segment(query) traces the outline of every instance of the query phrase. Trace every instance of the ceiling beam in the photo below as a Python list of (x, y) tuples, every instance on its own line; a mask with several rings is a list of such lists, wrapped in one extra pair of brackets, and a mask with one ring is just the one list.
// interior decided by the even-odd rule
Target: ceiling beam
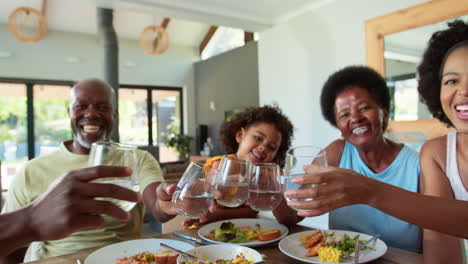
[(201, 43), (199, 47), (199, 54), (201, 55), (203, 51), (206, 47), (209, 42), (215, 33), (218, 28), (217, 26), (211, 26), (205, 35), (202, 42)]
[(161, 24), (161, 28), (162, 26), (165, 30), (166, 29), (170, 21), (170, 18), (164, 18), (162, 23)]

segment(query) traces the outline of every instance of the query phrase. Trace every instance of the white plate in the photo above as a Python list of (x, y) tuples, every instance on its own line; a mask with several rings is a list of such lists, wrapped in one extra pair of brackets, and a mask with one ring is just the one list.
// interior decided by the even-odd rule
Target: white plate
[(231, 243), (233, 244), (245, 246), (250, 247), (260, 246), (272, 243), (277, 241), (284, 237), (288, 234), (288, 228), (285, 226), (274, 221), (266, 219), (260, 219), (254, 218), (250, 219), (246, 218), (247, 219), (233, 219), (220, 221), (211, 223), (204, 226), (199, 229), (198, 234), (202, 239), (215, 243), (225, 243), (219, 241), (211, 240), (203, 235), (208, 234), (217, 227), (221, 226), (222, 222), (232, 222), (236, 227), (241, 226), (251, 226), (253, 229), (257, 223), (263, 228), (280, 228), (281, 232), (281, 236), (275, 239), (267, 241), (252, 240), (248, 242), (242, 243)]
[[(215, 261), (219, 259), (234, 259), (238, 254), (242, 253), (249, 262), (257, 262), (262, 260), (262, 255), (257, 251), (248, 247), (231, 244), (214, 244), (212, 245), (202, 246), (186, 251), (189, 253), (198, 257), (202, 259), (211, 261)], [(188, 261), (184, 256), (179, 255), (177, 262), (179, 264)]]
[(115, 264), (117, 258), (129, 257), (142, 252), (145, 251), (153, 252), (159, 249), (165, 249), (160, 246), (160, 242), (181, 250), (184, 251), (194, 248), (195, 247), (187, 243), (175, 240), (165, 239), (139, 239), (137, 240), (132, 240), (118, 243), (106, 246), (97, 250), (89, 255), (85, 260), (85, 264)]
[[(310, 230), (292, 234), (282, 239), (279, 243), (279, 248), (282, 252), (290, 257), (304, 262), (311, 263), (316, 263), (327, 264), (324, 262), (319, 262), (318, 256), (314, 257), (306, 257), (305, 255), (308, 251), (300, 241), (300, 236), (308, 235), (314, 230)], [(377, 241), (371, 242), (368, 246), (373, 248), (376, 250), (361, 250), (360, 253), (359, 263), (365, 263), (376, 259), (384, 255), (387, 250), (386, 244), (381, 240), (377, 238)], [(351, 238), (359, 234), (360, 235), (359, 240), (369, 240), (372, 236), (356, 232), (348, 231), (334, 230), (330, 230), (335, 232), (335, 236), (342, 236), (346, 233)], [(350, 264), (354, 263), (354, 258), (344, 258), (342, 263), (346, 264)]]

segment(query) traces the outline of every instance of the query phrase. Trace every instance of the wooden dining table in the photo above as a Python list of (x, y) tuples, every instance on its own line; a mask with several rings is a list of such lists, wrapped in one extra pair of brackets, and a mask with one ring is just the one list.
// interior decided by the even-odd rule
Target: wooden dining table
[[(422, 254), (411, 252), (396, 248), (389, 247), (387, 252), (380, 258), (368, 263), (377, 264), (422, 264), (423, 262)], [(254, 247), (257, 251), (264, 255), (266, 264), (284, 264), (288, 263), (295, 264), (304, 263), (288, 256), (281, 252), (278, 247), (278, 243), (274, 243), (266, 246)], [(36, 264), (77, 264), (77, 259), (84, 261), (88, 255), (100, 248), (91, 248), (72, 254), (44, 259), (27, 263)], [(193, 245), (194, 246), (202, 246), (195, 242), (178, 237), (170, 233), (153, 236), (147, 238), (152, 238), (171, 239), (185, 242)], [(303, 226), (296, 225), (296, 226), (289, 228), (290, 233), (305, 231), (311, 229)], [(178, 232), (190, 236), (199, 238), (197, 234), (198, 229), (191, 229)]]

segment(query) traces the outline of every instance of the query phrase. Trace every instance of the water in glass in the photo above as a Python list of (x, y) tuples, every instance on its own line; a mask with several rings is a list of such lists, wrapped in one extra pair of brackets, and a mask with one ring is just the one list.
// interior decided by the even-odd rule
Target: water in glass
[(217, 168), (213, 168), (216, 170), (214, 182), (214, 186), (217, 192), (221, 193), (221, 198), (217, 199), (217, 202), (222, 205), (228, 207), (237, 207), (246, 201), (248, 194), (248, 182), (250, 163), (248, 160), (239, 158), (234, 155), (224, 155)]
[[(327, 167), (327, 163), (326, 154), (325, 150), (319, 147), (311, 146), (300, 146), (288, 150), (286, 156), (285, 172), (286, 190), (295, 190), (309, 188), (313, 188), (316, 186), (313, 184), (303, 185), (299, 185), (292, 183), (292, 179), (298, 176), (308, 175), (304, 170), (304, 166), (313, 164), (318, 166)], [(302, 199), (298, 199), (286, 198), (289, 200), (294, 200), (309, 201), (314, 199), (312, 198)]]
[(208, 213), (209, 207), (213, 201), (214, 197), (214, 191), (211, 185), (206, 181), (202, 163), (191, 162), (177, 184), (176, 190), (172, 197), (172, 204), (174, 209), (180, 214), (188, 218), (197, 219), (204, 216)]
[[(138, 163), (136, 153), (136, 146), (128, 145), (112, 142), (97, 142), (92, 144), (88, 161), (88, 166), (125, 166), (132, 169), (132, 175), (126, 177), (104, 178), (95, 181), (97, 182), (102, 183), (109, 183), (118, 185), (132, 190), (137, 192), (139, 191), (138, 168)], [(99, 198), (99, 199), (113, 202), (125, 211), (131, 211), (137, 203), (110, 198)]]
[(254, 164), (252, 167), (249, 183), (248, 194), (248, 203), (251, 208), (257, 211), (269, 211), (273, 210), (278, 207), (281, 201), (282, 197), (282, 185), (279, 167), (277, 164), (267, 163), (262, 164)]

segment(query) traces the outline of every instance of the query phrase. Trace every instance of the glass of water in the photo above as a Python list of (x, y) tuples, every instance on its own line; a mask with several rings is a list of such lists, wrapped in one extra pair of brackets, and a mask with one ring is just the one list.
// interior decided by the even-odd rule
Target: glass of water
[[(112, 183), (132, 190), (137, 192), (139, 191), (138, 164), (136, 153), (137, 146), (128, 145), (112, 142), (97, 142), (92, 144), (88, 161), (88, 166), (125, 166), (132, 169), (132, 173), (130, 176), (126, 177), (104, 178), (96, 180), (96, 182), (103, 183)], [(133, 209), (136, 203), (132, 202), (108, 198), (99, 198), (99, 199), (111, 201), (126, 211), (129, 211)]]
[[(292, 184), (291, 180), (295, 177), (304, 175), (308, 174), (304, 170), (304, 166), (311, 165), (311, 164), (324, 167), (328, 166), (326, 155), (326, 151), (320, 147), (312, 146), (299, 146), (288, 150), (286, 156), (285, 168), (286, 190), (295, 190), (309, 188), (313, 188), (317, 186), (315, 184), (301, 185)], [(303, 199), (299, 199), (285, 198), (288, 200), (302, 201), (306, 201), (313, 200), (313, 198)]]
[(220, 204), (227, 207), (236, 207), (247, 201), (249, 172), (251, 164), (249, 160), (239, 158), (234, 155), (225, 155), (221, 160), (216, 170), (214, 185), (215, 190), (220, 194), (220, 198), (215, 200)]
[(192, 219), (197, 219), (203, 217), (208, 213), (210, 205), (212, 204), (214, 197), (214, 192), (213, 188), (206, 180), (203, 164), (195, 162), (191, 162), (178, 182), (176, 189), (172, 197), (172, 203), (173, 207), (179, 214)]
[(283, 185), (281, 181), (280, 169), (278, 165), (273, 163), (259, 163), (254, 165), (253, 164), (249, 181), (248, 194), (248, 204), (253, 210), (260, 211), (271, 211), (278, 207), (282, 198), (282, 187)]

